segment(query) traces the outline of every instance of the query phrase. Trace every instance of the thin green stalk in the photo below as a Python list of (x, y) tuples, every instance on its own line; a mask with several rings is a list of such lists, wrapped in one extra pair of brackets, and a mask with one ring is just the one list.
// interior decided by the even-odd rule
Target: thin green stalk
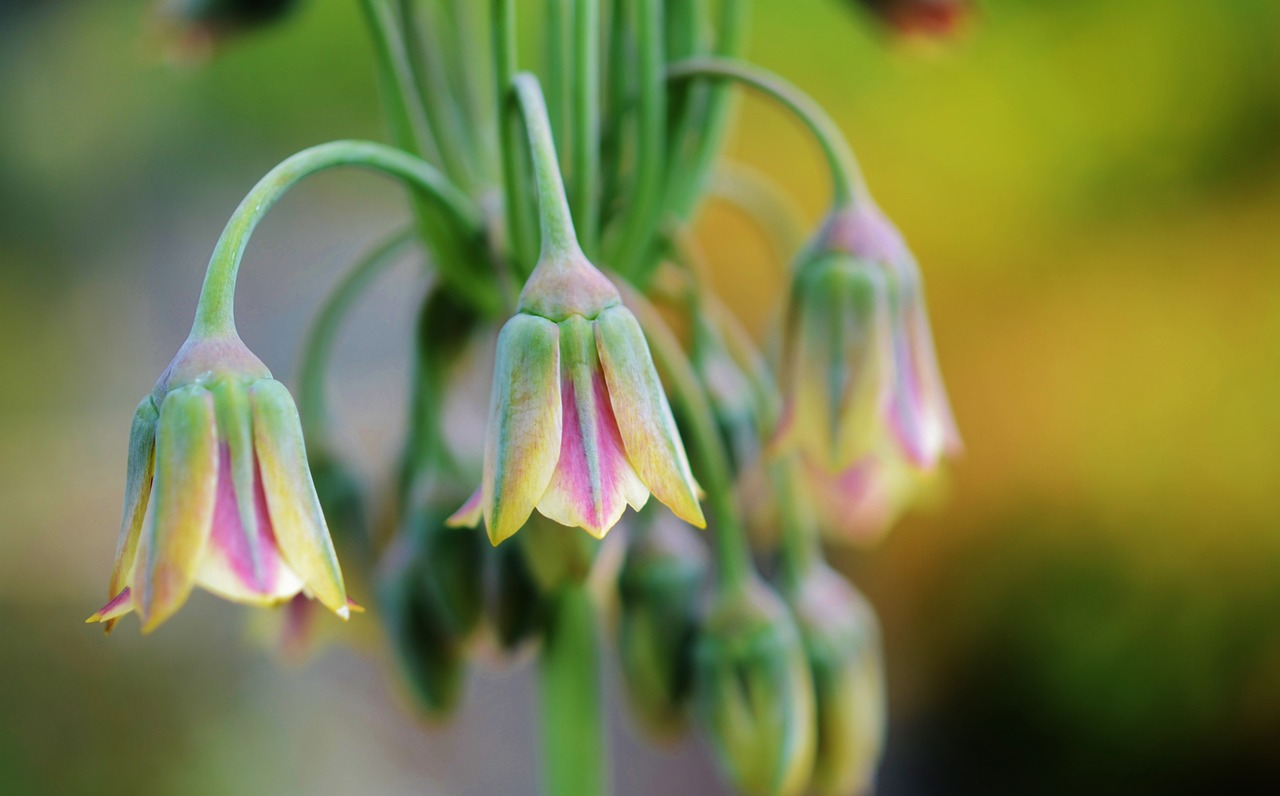
[(508, 236), (513, 259), (520, 273), (525, 276), (532, 270), (535, 258), (533, 246), (533, 217), (525, 167), (525, 146), (521, 136), (517, 107), (511, 90), (517, 67), (516, 22), (514, 0), (492, 0), (494, 71), (498, 109), (499, 130)]
[(818, 527), (799, 483), (798, 465), (793, 455), (777, 459), (770, 463), (770, 475), (779, 503), (781, 520), (780, 575), (792, 591), (822, 558), (821, 542)]
[(547, 61), (546, 99), (556, 137), (558, 154), (562, 162), (568, 162), (571, 137), (570, 88), (573, 83), (573, 65), (564, 45), (570, 37), (572, 11), (571, 0), (546, 0), (545, 35), (546, 43), (545, 50)]
[(300, 419), (305, 438), (311, 446), (323, 446), (329, 441), (330, 417), (328, 396), (325, 386), (326, 369), (340, 325), (356, 300), (385, 268), (397, 261), (415, 239), (413, 229), (404, 229), (388, 237), (369, 252), (340, 280), (321, 305), (303, 344), (298, 378)]
[(573, 128), (571, 148), (573, 155), (571, 172), (573, 213), (580, 236), (580, 245), (588, 256), (597, 256), (600, 221), (600, 0), (574, 0), (575, 10), (571, 40), (573, 57), (572, 114)]
[[(680, 161), (669, 183), (667, 208), (681, 218), (688, 219), (696, 208), (709, 174), (721, 149), (731, 116), (731, 94), (726, 86), (712, 86), (705, 98), (701, 114), (686, 113), (684, 129), (677, 131), (678, 142), (691, 141), (691, 150), (688, 162)], [(717, 35), (715, 53), (720, 56), (737, 56), (745, 46), (750, 6), (749, 0), (723, 0), (719, 18), (715, 28)]]
[[(401, 23), (407, 59), (428, 126), (440, 152), (442, 169), (458, 185), (469, 192), (475, 190), (476, 184), (473, 169), (476, 158), (475, 141), (462, 126), (462, 112), (454, 88), (450, 85), (442, 52), (442, 40), (455, 38), (456, 34), (439, 36), (439, 19), (423, 15), (419, 0), (399, 0)], [(428, 37), (424, 28), (427, 24), (435, 35)]]
[(728, 458), (704, 389), (677, 338), (655, 307), (639, 292), (620, 279), (615, 279), (626, 303), (643, 328), (658, 367), (666, 374), (670, 396), (684, 409), (683, 414), (700, 469), (696, 476), (704, 488), (711, 517), (710, 527), (714, 535), (714, 554), (718, 576), (717, 587), (722, 594), (734, 593), (746, 587), (756, 575), (746, 540), (745, 527), (734, 499), (734, 485)]
[(564, 586), (551, 600), (550, 614), (539, 661), (539, 673), (542, 759), (545, 796), (602, 796), (608, 792), (606, 729), (600, 700), (601, 684), (595, 609), (588, 590), (584, 583)]
[(252, 232), (271, 207), (297, 182), (318, 172), (341, 166), (353, 166), (384, 172), (409, 184), (431, 201), (431, 212), (467, 238), (479, 238), (483, 233), (483, 222), (478, 209), (432, 165), (401, 150), (379, 143), (360, 141), (334, 141), (306, 149), (284, 160), (265, 175), (244, 198), (231, 217), (214, 249), (205, 277), (191, 333), (193, 338), (235, 333), (234, 294), (238, 270)]
[(537, 78), (528, 72), (515, 76), (513, 85), (527, 134), (537, 193), (541, 231), (541, 259), (556, 262), (579, 251), (579, 246), (574, 221), (566, 195), (557, 157), (547, 109)]
[[(393, 140), (403, 151), (422, 158), (428, 150), (436, 160), (439, 154), (422, 118), (418, 96), (402, 38), (397, 34), (396, 23), (386, 0), (360, 0), (375, 51)], [(487, 280), (475, 278), (472, 270), (483, 257), (475, 244), (480, 238), (467, 239), (434, 212), (430, 197), (419, 190), (411, 190), (412, 209), (421, 234), (439, 268), (443, 280), (486, 312), (495, 310), (499, 302), (497, 292)]]
[(708, 189), (710, 195), (732, 204), (758, 227), (768, 240), (780, 263), (787, 264), (803, 246), (806, 234), (800, 211), (778, 185), (756, 169), (739, 163), (725, 162), (716, 169)]
[(866, 191), (861, 171), (850, 147), (836, 124), (820, 106), (796, 87), (773, 73), (730, 58), (699, 57), (677, 63), (668, 68), (668, 80), (675, 82), (698, 78), (710, 78), (741, 83), (763, 93), (781, 104), (800, 120), (816, 139), (827, 161), (833, 184), (833, 204), (837, 207), (844, 207), (865, 199)]
[(373, 45), (393, 140), (400, 147), (414, 154), (439, 162), (440, 152), (422, 115), (421, 108), (409, 100), (417, 98), (412, 71), (403, 42), (397, 34), (397, 23), (386, 0), (359, 0)]
[(653, 255), (651, 243), (660, 214), (664, 179), (666, 119), (666, 92), (664, 71), (663, 6), (661, 0), (632, 0), (629, 4), (634, 7), (638, 48), (636, 67), (639, 77), (639, 91), (636, 110), (636, 145), (631, 205), (624, 218), (624, 225), (615, 254), (611, 261), (620, 272), (629, 274), (648, 257)]

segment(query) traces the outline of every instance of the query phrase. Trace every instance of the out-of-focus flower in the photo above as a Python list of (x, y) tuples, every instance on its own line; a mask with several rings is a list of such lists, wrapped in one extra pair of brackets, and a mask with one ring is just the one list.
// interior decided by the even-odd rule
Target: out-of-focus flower
[(843, 470), (833, 473), (808, 461), (804, 462), (803, 471), (819, 525), (830, 539), (861, 544), (869, 544), (879, 540), (913, 503), (923, 487), (921, 475), (894, 450), (882, 445), (882, 450), (870, 453)]
[(855, 0), (860, 5), (901, 34), (939, 37), (953, 34), (970, 13), (972, 4), (970, 0)]
[(694, 656), (695, 712), (720, 764), (738, 791), (748, 794), (783, 796), (800, 793), (811, 776), (815, 750), (815, 723), (813, 687), (796, 627), (783, 602), (762, 583), (754, 582), (745, 592), (721, 597), (711, 610), (696, 644)]
[(893, 394), (894, 377), (888, 278), (882, 266), (853, 252), (828, 246), (821, 243), (797, 270), (794, 280), (784, 340), (783, 387), (786, 397), (777, 439), (784, 444), (794, 444), (804, 456), (830, 472), (843, 471), (868, 453), (876, 442)]
[(519, 312), (506, 323), (499, 336), (481, 487), (452, 519), (459, 524), (474, 525), (483, 517), (491, 542), (496, 545), (520, 530), (534, 509), (564, 525), (580, 527), (599, 539), (617, 522), (627, 505), (641, 509), (651, 493), (686, 521), (701, 526), (705, 523), (687, 458), (640, 326), (607, 279), (577, 251), (563, 259), (541, 262), (521, 293)]
[(465, 647), (480, 619), (484, 601), (484, 542), (474, 534), (445, 526), (447, 509), (428, 505), (412, 513), (407, 524), (385, 553), (378, 572), (378, 606), (399, 670), (417, 704), (431, 717), (448, 715), (457, 705), (465, 669)]
[(820, 561), (815, 563), (785, 596), (795, 615), (812, 676), (817, 720), (816, 757), (809, 791), (820, 796), (845, 796), (869, 793), (884, 744), (886, 725), (886, 703), (877, 623), (869, 603), (843, 578)]
[(298, 0), (163, 0), (157, 6), (157, 17), (186, 57), (207, 55), (222, 42), (236, 35), (277, 22), (293, 11), (298, 4)]
[[(131, 436), (124, 514), (107, 604), (87, 620), (109, 623), (129, 611), (138, 612), (145, 633), (176, 613), (196, 585), (230, 600), (257, 605), (277, 605), (303, 592), (345, 619), (350, 610), (339, 566), (308, 467), (297, 410), (289, 393), (236, 336), (188, 340), (137, 411)], [(150, 503), (152, 522), (143, 523)]]
[(871, 202), (864, 202), (855, 207), (835, 213), (828, 219), (818, 237), (818, 246), (840, 251), (883, 268), (890, 276), (892, 312), (893, 380), (892, 402), (888, 413), (891, 429), (903, 452), (912, 463), (921, 470), (931, 470), (944, 454), (957, 455), (962, 446), (937, 361), (919, 267), (896, 228)]
[(658, 513), (647, 526), (635, 528), (618, 579), (619, 608), (618, 639), (622, 669), (634, 709), (649, 730), (666, 737), (683, 728), (692, 675), (692, 652), (697, 633), (700, 605), (708, 574), (707, 550), (688, 525), (664, 511)]

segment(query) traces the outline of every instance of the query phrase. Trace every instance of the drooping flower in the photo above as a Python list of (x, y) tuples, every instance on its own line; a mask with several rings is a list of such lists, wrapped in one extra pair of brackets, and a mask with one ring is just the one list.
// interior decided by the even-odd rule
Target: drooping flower
[(815, 562), (799, 581), (786, 590), (785, 596), (795, 616), (813, 680), (817, 732), (816, 755), (809, 791), (820, 796), (840, 796), (869, 794), (885, 740), (887, 711), (878, 628), (872, 607), (848, 582), (823, 562)]
[(498, 544), (518, 531), (534, 510), (566, 526), (581, 527), (599, 539), (618, 521), (626, 506), (641, 509), (651, 493), (683, 519), (700, 527), (705, 523), (687, 458), (639, 323), (622, 303), (615, 287), (585, 257), (574, 242), (568, 249), (544, 256), (523, 289), (516, 314), (504, 325), (498, 340), (482, 481), (479, 489), (452, 519), (459, 524), (475, 525), (483, 517), (492, 544)]
[(816, 517), (822, 530), (832, 539), (859, 544), (869, 544), (879, 540), (888, 529), (893, 526), (915, 500), (922, 488), (921, 475), (895, 450), (883, 446), (859, 459), (844, 470), (833, 472), (802, 458), (803, 470)]
[(351, 612), (338, 562), (308, 467), (297, 410), (286, 388), (272, 378), (267, 368), (234, 335), (189, 339), (137, 410), (131, 435), (125, 508), (107, 604), (87, 620), (109, 623), (134, 610), (147, 633), (178, 611), (196, 585), (230, 600), (255, 605), (278, 605), (301, 593), (313, 598), (345, 619)]
[(883, 266), (851, 252), (820, 244), (795, 272), (785, 334), (782, 379), (785, 401), (777, 438), (783, 444), (794, 444), (808, 459), (830, 472), (842, 471), (867, 454), (875, 443), (893, 398), (894, 365), (888, 279)]
[(797, 629), (783, 601), (762, 582), (754, 581), (742, 593), (722, 595), (710, 611), (694, 650), (694, 710), (718, 761), (738, 792), (762, 796), (792, 796), (802, 792), (812, 772), (815, 749), (815, 720), (812, 682)]
[(920, 470), (932, 470), (943, 455), (956, 455), (963, 448), (937, 361), (919, 266), (897, 230), (873, 203), (866, 202), (831, 215), (818, 237), (819, 246), (843, 252), (884, 269), (889, 277), (892, 328), (893, 378), (892, 398), (888, 416), (891, 429), (905, 456)]

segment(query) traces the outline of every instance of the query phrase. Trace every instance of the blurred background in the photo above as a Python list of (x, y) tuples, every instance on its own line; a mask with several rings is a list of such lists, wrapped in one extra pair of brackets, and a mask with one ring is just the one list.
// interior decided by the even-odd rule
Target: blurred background
[[(1280, 6), (1272, 0), (987, 0), (963, 36), (942, 46), (902, 45), (834, 0), (760, 0), (750, 56), (799, 83), (832, 111), (854, 142), (879, 202), (904, 231), (925, 268), (941, 360), (968, 449), (936, 504), (908, 518), (876, 549), (839, 557), (878, 609), (885, 629), (893, 717), (881, 794), (1280, 793)], [(0, 604), (0, 794), (534, 793), (533, 697), (527, 664), (474, 672), (460, 719), (445, 728), (417, 723), (378, 664), (348, 648), (328, 647), (300, 667), (281, 664), (250, 612), (202, 594), (159, 632), (142, 639), (130, 621), (108, 640), (81, 621), (102, 602), (115, 542), (130, 414), (184, 338), (207, 257), (230, 211), (258, 177), (290, 152), (333, 137), (383, 137), (371, 56), (354, 2), (304, 2), (290, 23), (247, 38), (202, 67), (168, 63), (141, 1), (2, 0), (0, 10)], [(294, 191), (256, 235), (240, 287), (242, 336), (289, 383), (309, 313), (356, 253), (407, 218), (399, 189), (377, 178), (335, 173)], [(335, 392), (348, 446), (372, 484), (385, 481), (404, 413), (409, 337), (422, 279), (406, 264), (362, 302), (340, 345)], [(711, 205), (699, 230), (727, 296), (759, 334), (771, 323), (784, 272), (757, 231), (727, 208)], [(811, 221), (828, 197), (821, 161), (793, 121), (761, 102), (744, 100), (731, 151), (782, 183)], [(696, 740), (658, 748), (640, 736), (615, 689), (610, 704), (618, 793), (715, 794), (722, 788)]]

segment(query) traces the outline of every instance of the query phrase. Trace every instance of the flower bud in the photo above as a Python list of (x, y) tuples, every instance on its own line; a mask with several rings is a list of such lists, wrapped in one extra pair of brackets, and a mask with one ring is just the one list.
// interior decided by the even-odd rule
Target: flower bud
[(745, 592), (721, 597), (711, 611), (696, 644), (694, 655), (695, 712), (720, 764), (737, 790), (752, 795), (785, 796), (801, 792), (811, 775), (814, 756), (814, 720), (813, 687), (796, 627), (783, 603), (762, 583), (754, 582)]
[[(819, 236), (818, 245), (846, 253), (884, 269), (891, 281), (893, 370), (892, 400), (888, 413), (889, 425), (903, 453), (920, 470), (931, 470), (944, 454), (956, 455), (962, 446), (937, 362), (919, 268), (896, 227), (870, 202), (831, 215)], [(841, 469), (851, 463), (843, 461)]]
[(483, 602), (484, 542), (471, 533), (444, 526), (447, 509), (428, 506), (416, 511), (385, 553), (379, 572), (378, 606), (400, 671), (416, 701), (429, 716), (443, 716), (452, 712), (459, 698), (465, 666), (465, 641), (477, 625)]
[(162, 22), (173, 29), (181, 47), (189, 54), (205, 54), (228, 38), (274, 23), (291, 13), (298, 4), (297, 0), (166, 0), (160, 4), (158, 12)]
[[(178, 611), (196, 584), (229, 600), (258, 605), (278, 605), (301, 593), (314, 598), (345, 619), (350, 614), (344, 582), (308, 465), (297, 410), (289, 393), (237, 337), (189, 338), (138, 410), (133, 426), (124, 515), (107, 604), (87, 621), (110, 621), (135, 610), (148, 632)], [(152, 521), (143, 522), (150, 504)]]
[(810, 791), (818, 796), (844, 796), (869, 793), (884, 744), (886, 709), (878, 629), (872, 609), (865, 599), (844, 579), (821, 562), (811, 568), (787, 597), (796, 618), (812, 676), (817, 720), (816, 755)]
[(512, 652), (536, 636), (541, 630), (545, 605), (544, 598), (521, 545), (507, 544), (490, 550), (488, 554), (491, 577), (488, 583), (487, 601), (488, 619), (500, 648)]
[(635, 537), (629, 544), (618, 580), (619, 607), (618, 640), (622, 669), (632, 705), (644, 725), (656, 735), (669, 736), (683, 729), (692, 675), (692, 652), (697, 633), (699, 608), (708, 574), (707, 550), (689, 526), (666, 512), (658, 512), (649, 525), (635, 529)]
[(918, 497), (924, 485), (920, 474), (894, 450), (878, 450), (860, 459), (844, 470), (834, 473), (806, 461), (804, 469), (816, 517), (825, 535), (831, 540), (866, 545), (878, 541)]
[(877, 440), (892, 396), (893, 364), (888, 278), (880, 265), (843, 251), (821, 247), (797, 269), (793, 285), (784, 348), (783, 386), (786, 396), (778, 440), (793, 442), (807, 459), (833, 473), (844, 470), (871, 450)]
[(456, 523), (474, 525), (482, 519), (495, 546), (524, 526), (534, 509), (565, 526), (580, 527), (599, 539), (618, 521), (627, 505), (640, 510), (651, 493), (684, 519), (701, 527), (704, 520), (686, 455), (639, 323), (622, 304), (613, 285), (578, 252), (564, 262), (541, 263), (524, 287), (518, 313), (506, 323), (499, 336), (481, 487), (455, 515)]
[(933, 37), (941, 37), (954, 33), (971, 11), (971, 0), (856, 0), (859, 4), (900, 34)]

